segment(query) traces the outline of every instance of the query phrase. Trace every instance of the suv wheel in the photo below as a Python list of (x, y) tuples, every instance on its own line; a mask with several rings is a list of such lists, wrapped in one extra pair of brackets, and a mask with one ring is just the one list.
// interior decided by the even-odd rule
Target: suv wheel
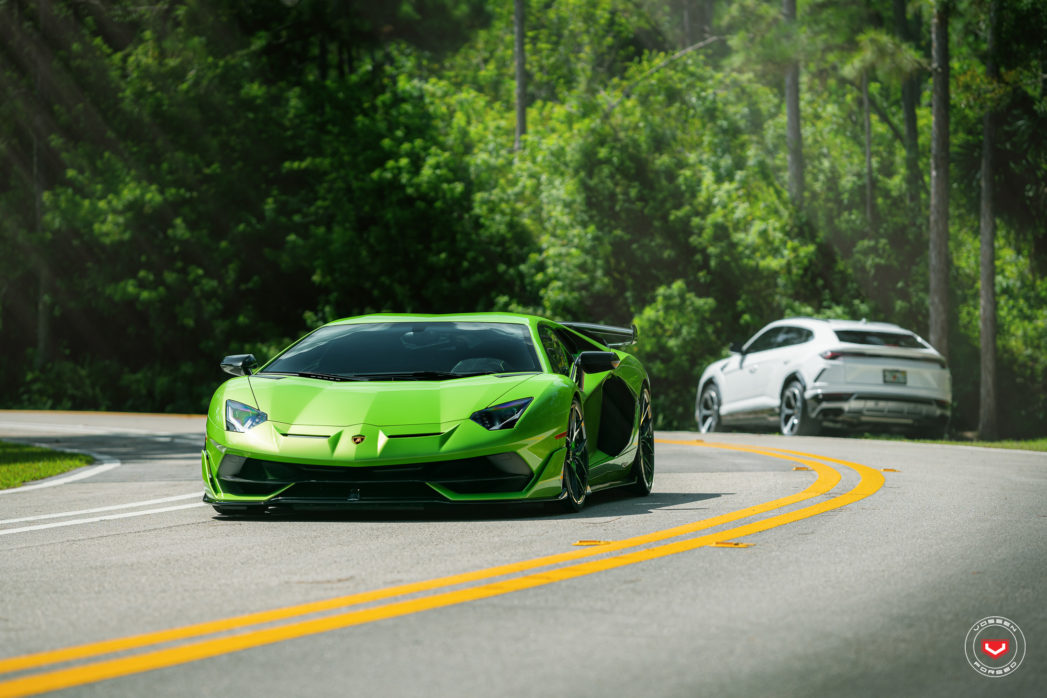
[(820, 423), (809, 415), (804, 397), (804, 391), (801, 382), (793, 380), (787, 385), (781, 396), (780, 413), (780, 429), (782, 434), (788, 436), (808, 436), (817, 435), (820, 431)]

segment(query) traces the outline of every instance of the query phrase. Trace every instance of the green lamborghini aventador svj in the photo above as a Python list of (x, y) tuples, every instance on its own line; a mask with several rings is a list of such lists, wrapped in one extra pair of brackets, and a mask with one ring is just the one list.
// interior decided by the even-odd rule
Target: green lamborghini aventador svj
[(227, 356), (221, 367), (235, 376), (217, 389), (208, 411), (202, 467), (206, 501), (223, 515), (285, 509), (326, 509), (461, 502), (549, 501), (561, 503), (569, 512), (582, 509), (590, 492), (624, 485), (640, 496), (650, 493), (654, 474), (654, 441), (650, 387), (646, 371), (635, 357), (617, 348), (636, 342), (635, 330), (582, 323), (557, 323), (529, 315), (484, 313), (452, 315), (370, 315), (334, 321), (308, 334), (259, 368), (252, 355)]

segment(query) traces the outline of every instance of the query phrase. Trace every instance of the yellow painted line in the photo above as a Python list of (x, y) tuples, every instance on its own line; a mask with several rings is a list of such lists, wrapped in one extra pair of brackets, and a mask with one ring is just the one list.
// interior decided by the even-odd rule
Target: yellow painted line
[[(501, 595), (675, 554), (722, 541), (766, 530), (850, 504), (872, 494), (883, 485), (883, 476), (873, 469), (844, 461), (835, 461), (856, 470), (861, 478), (859, 484), (849, 492), (817, 504), (774, 516), (726, 531), (670, 543), (459, 590), (447, 591), (422, 598), (399, 601), (368, 609), (348, 611), (317, 619), (299, 621), (281, 626), (245, 632), (239, 635), (204, 640), (176, 647), (19, 678), (0, 683), (0, 696), (25, 696), (115, 678), (333, 630)], [(661, 539), (679, 535), (666, 533), (689, 527), (696, 531), (716, 525), (708, 522), (733, 516), (735, 520), (753, 515), (736, 516), (741, 512), (626, 540)], [(545, 561), (564, 557), (579, 558), (607, 552), (613, 546), (624, 549), (625, 540), (592, 549), (536, 559)], [(762, 449), (708, 444), (710, 446), (755, 452), (796, 461), (791, 456)], [(833, 487), (839, 480), (839, 473), (823, 464), (810, 461), (819, 473), (819, 480), (803, 492), (808, 493), (819, 484), (823, 470), (834, 474)], [(495, 569), (531, 565), (535, 567), (547, 565), (530, 561)], [(789, 452), (805, 459), (819, 456)], [(743, 511), (767, 507), (769, 503)], [(775, 502), (798, 497), (794, 495)]]
[[(861, 476), (862, 480), (856, 490), (862, 487), (862, 483), (867, 481), (871, 485), (875, 485), (873, 491), (878, 490), (885, 482), (884, 476), (877, 470), (867, 466), (849, 461), (825, 456), (817, 456), (793, 450), (768, 447), (768, 451), (800, 457), (817, 458), (822, 461), (835, 463), (853, 469)], [(862, 488), (862, 498), (872, 493)], [(886, 467), (886, 472), (900, 472)]]
[[(47, 665), (208, 635), (388, 599), (532, 570), (656, 542), (725, 524), (803, 501), (829, 492), (841, 480), (838, 472), (822, 464), (799, 457), (777, 454), (766, 450), (740, 446), (716, 445), (724, 448), (808, 463), (815, 468), (818, 477), (811, 485), (799, 493), (715, 517), (606, 544), (460, 574), (329, 599), (170, 629), (9, 658), (0, 660), (0, 674), (25, 670)], [(681, 443), (692, 446), (709, 444), (693, 442), (658, 441), (662, 443)]]

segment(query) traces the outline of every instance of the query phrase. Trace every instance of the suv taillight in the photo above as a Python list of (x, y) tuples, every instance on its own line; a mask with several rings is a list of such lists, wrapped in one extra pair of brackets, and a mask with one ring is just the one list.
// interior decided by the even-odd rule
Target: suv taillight
[(857, 352), (846, 352), (835, 350), (825, 350), (820, 355), (823, 359), (830, 360), (834, 360), (846, 357), (862, 357), (867, 355)]

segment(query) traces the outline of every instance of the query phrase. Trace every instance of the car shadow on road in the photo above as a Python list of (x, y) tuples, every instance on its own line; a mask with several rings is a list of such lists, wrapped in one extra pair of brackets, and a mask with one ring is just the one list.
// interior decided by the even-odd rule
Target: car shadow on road
[(585, 509), (578, 513), (565, 512), (552, 509), (545, 513), (546, 516), (557, 516), (579, 518), (603, 518), (615, 516), (646, 514), (665, 509), (700, 510), (706, 508), (699, 504), (704, 501), (729, 495), (731, 493), (695, 493), (653, 492), (645, 497), (638, 497), (621, 488), (597, 493), (591, 496)]
[(455, 522), (482, 521), (498, 521), (522, 519), (557, 519), (561, 518), (590, 519), (639, 515), (670, 508), (681, 510), (703, 510), (700, 502), (731, 494), (727, 493), (682, 493), (654, 492), (645, 497), (638, 497), (623, 490), (609, 490), (591, 495), (585, 508), (580, 512), (569, 512), (559, 503), (495, 503), (441, 504), (415, 507), (366, 505), (356, 508), (332, 511), (275, 511), (263, 514), (214, 515), (214, 521), (241, 522), (246, 521), (275, 522), (314, 521), (341, 522), (361, 521), (394, 522), (441, 521)]

